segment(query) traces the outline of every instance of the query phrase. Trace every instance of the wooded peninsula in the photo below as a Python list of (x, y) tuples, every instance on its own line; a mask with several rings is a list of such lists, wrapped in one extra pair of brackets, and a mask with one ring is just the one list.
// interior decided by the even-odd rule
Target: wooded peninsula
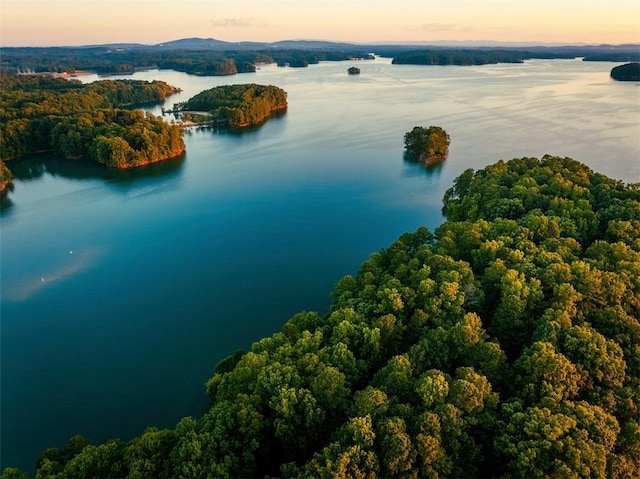
[(59, 156), (71, 159), (87, 158), (110, 167), (125, 168), (138, 166), (178, 156), (185, 150), (181, 127), (165, 122), (162, 118), (137, 110), (124, 109), (125, 106), (161, 101), (180, 90), (161, 81), (105, 80), (83, 85), (79, 80), (69, 80), (50, 76), (2, 75), (0, 113), (0, 159), (6, 160), (31, 153), (50, 151)]
[(614, 80), (623, 81), (640, 81), (640, 63), (636, 62), (633, 62), (622, 65), (617, 66), (612, 69), (610, 75)]
[[(282, 89), (272, 85), (252, 84), (229, 85), (219, 86), (199, 93), (185, 102), (174, 105), (174, 111), (186, 117), (185, 119), (204, 124), (210, 123), (215, 125), (234, 128), (241, 128), (258, 125), (266, 120), (273, 112), (287, 109), (287, 93)], [(206, 112), (207, 115), (195, 115), (188, 113), (194, 111)]]
[[(280, 331), (221, 361), (206, 387), (211, 403), (203, 417), (185, 417), (172, 429), (150, 428), (127, 443), (116, 439), (95, 445), (79, 435), (72, 437), (66, 447), (45, 449), (37, 462), (37, 478), (150, 477), (414, 478), (419, 477), (592, 477), (617, 479), (640, 477), (640, 186), (611, 179), (568, 157), (518, 158), (462, 173), (443, 197), (445, 220), (433, 233), (422, 227), (368, 258), (355, 276), (346, 276), (337, 282), (330, 311), (324, 316), (304, 311), (291, 318)], [(24, 477), (11, 467), (1, 476), (5, 479)]]
[[(31, 153), (50, 151), (59, 156), (70, 159), (90, 159), (110, 167), (123, 168), (135, 167), (175, 157), (185, 151), (182, 128), (176, 123), (169, 123), (149, 113), (121, 107), (160, 101), (179, 90), (161, 81), (103, 80), (88, 84), (47, 75), (2, 75), (0, 113), (0, 160), (6, 160)], [(287, 96), (284, 90), (270, 85), (242, 84), (222, 86), (203, 91), (185, 102), (175, 105), (175, 112), (190, 122), (237, 128), (259, 125), (273, 113), (287, 108)], [(10, 171), (3, 162), (1, 184), (3, 190), (10, 180)], [(205, 114), (193, 114), (194, 109)]]

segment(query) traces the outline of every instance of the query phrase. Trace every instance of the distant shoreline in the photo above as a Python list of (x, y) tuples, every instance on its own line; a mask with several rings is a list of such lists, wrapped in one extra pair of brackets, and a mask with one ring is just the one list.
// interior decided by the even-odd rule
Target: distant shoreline
[(85, 76), (95, 74), (95, 72), (87, 70), (77, 70), (71, 73), (67, 72), (30, 72), (32, 71), (24, 72), (18, 72), (17, 75), (20, 76), (52, 76), (55, 78), (72, 78), (81, 76)]

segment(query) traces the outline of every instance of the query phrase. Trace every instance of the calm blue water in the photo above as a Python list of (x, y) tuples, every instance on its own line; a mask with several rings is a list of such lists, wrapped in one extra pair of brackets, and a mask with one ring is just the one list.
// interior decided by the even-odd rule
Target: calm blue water
[[(38, 455), (45, 447), (63, 447), (70, 436), (79, 433), (97, 443), (113, 437), (127, 439), (142, 432), (146, 426), (171, 427), (183, 416), (201, 414), (207, 407), (204, 384), (221, 358), (280, 328), (295, 312), (306, 310), (326, 311), (335, 282), (403, 233), (424, 224), (433, 229), (441, 222), (441, 198), (456, 176), (469, 167), (477, 169), (501, 159), (549, 154), (573, 157), (610, 176), (629, 182), (640, 182), (640, 85), (610, 81), (608, 72), (616, 64), (558, 60), (475, 67), (392, 66), (388, 59), (357, 63), (362, 75), (347, 76), (348, 63), (324, 63), (303, 69), (263, 66), (257, 73), (218, 78), (194, 77), (171, 71), (139, 72), (133, 78), (164, 80), (185, 90), (167, 101), (167, 107), (215, 85), (252, 82), (277, 85), (288, 91), (289, 111), (242, 135), (190, 129), (185, 136), (187, 152), (184, 157), (138, 170), (118, 172), (90, 164), (60, 161), (44, 155), (9, 162), (17, 179), (1, 214), (1, 469), (12, 464), (32, 472)], [(416, 126), (441, 125), (452, 137), (449, 159), (433, 171), (403, 161), (403, 134)]]

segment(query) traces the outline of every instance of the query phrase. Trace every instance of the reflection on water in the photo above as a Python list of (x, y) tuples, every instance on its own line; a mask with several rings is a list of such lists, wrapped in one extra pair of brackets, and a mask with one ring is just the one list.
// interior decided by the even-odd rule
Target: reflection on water
[(443, 168), (446, 158), (430, 159), (420, 159), (416, 154), (411, 152), (405, 151), (403, 154), (403, 159), (405, 163), (418, 167), (428, 176), (440, 174)]
[(161, 178), (167, 176), (175, 176), (181, 167), (185, 158), (184, 154), (172, 159), (154, 163), (143, 167), (123, 169), (108, 168), (96, 162), (88, 160), (73, 160), (58, 158), (50, 154), (39, 154), (13, 160), (7, 163), (13, 174), (15, 180), (27, 181), (39, 178), (46, 174), (75, 180), (94, 179), (100, 179), (125, 186), (134, 184), (138, 179), (147, 178)]
[(100, 180), (114, 192), (129, 195), (151, 182), (157, 186), (161, 184), (170, 184), (174, 187), (185, 161), (186, 154), (138, 168), (121, 169), (109, 168), (89, 160), (72, 160), (60, 158), (48, 153), (42, 153), (12, 160), (7, 163), (14, 177), (14, 183), (2, 193), (0, 197), (1, 203), (0, 216), (10, 213), (14, 202), (11, 194), (24, 183), (40, 180), (46, 175), (55, 178), (61, 178), (78, 182), (86, 180)]
[[(287, 109), (279, 109), (271, 112), (270, 116), (258, 124), (246, 127), (239, 128), (235, 128), (210, 124), (204, 124), (189, 126), (184, 129), (185, 133), (187, 135), (195, 131), (208, 131), (220, 134), (237, 135), (237, 136), (249, 134), (262, 128), (267, 122), (272, 123), (277, 121), (285, 116), (287, 112)], [(176, 120), (180, 120), (184, 121), (183, 113), (176, 113), (178, 114), (164, 112), (162, 116), (165, 120), (170, 122)]]
[(12, 182), (5, 187), (5, 188), (0, 194), (0, 216), (3, 211), (9, 209), (13, 204), (12, 200), (9, 197), (10, 193), (14, 190), (15, 186)]
[(11, 278), (2, 282), (2, 297), (3, 301), (18, 302), (30, 300), (43, 290), (72, 276), (83, 272), (97, 265), (106, 252), (106, 247), (93, 247), (80, 251), (76, 251), (70, 250), (67, 258), (58, 264), (26, 277)]

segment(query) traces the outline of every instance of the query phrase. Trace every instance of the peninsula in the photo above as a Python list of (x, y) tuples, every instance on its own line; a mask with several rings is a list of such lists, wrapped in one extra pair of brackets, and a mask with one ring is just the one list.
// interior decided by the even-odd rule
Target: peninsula
[[(287, 109), (287, 93), (280, 88), (272, 85), (262, 85), (251, 83), (219, 86), (199, 93), (185, 102), (174, 105), (174, 113), (182, 115), (184, 120), (189, 120), (197, 124), (212, 124), (218, 126), (233, 128), (243, 128), (257, 125), (263, 122), (275, 111)], [(203, 112), (205, 113), (193, 116), (189, 112)]]
[(165, 122), (162, 118), (141, 111), (122, 108), (138, 104), (163, 101), (166, 97), (181, 90), (161, 81), (115, 80), (105, 80), (84, 84), (77, 80), (69, 80), (48, 75), (36, 76), (14, 75), (2, 75), (0, 94), (4, 101), (0, 109), (1, 128), (0, 133), (0, 159), (6, 160), (36, 152), (51, 151), (58, 156), (70, 159), (89, 159), (110, 167), (125, 168), (140, 166), (178, 156), (185, 150), (182, 132), (178, 125)]
[(633, 62), (622, 65), (617, 66), (612, 69), (610, 75), (612, 79), (619, 81), (640, 81), (640, 63), (636, 62)]

